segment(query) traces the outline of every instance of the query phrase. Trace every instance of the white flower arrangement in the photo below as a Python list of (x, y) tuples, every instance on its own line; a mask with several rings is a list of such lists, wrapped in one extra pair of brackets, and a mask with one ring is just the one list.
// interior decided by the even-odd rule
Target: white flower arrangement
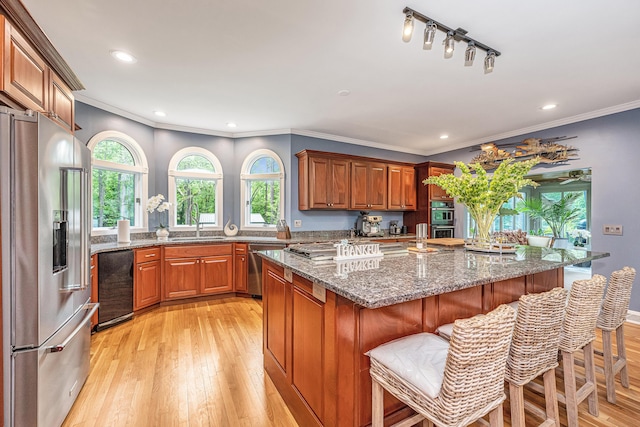
[[(159, 195), (153, 196), (148, 199), (146, 209), (148, 213), (152, 213), (155, 211), (159, 212), (163, 212), (167, 211), (170, 207), (171, 203), (164, 201), (165, 199), (164, 195), (158, 194)], [(160, 222), (158, 226), (160, 228), (168, 228)]]

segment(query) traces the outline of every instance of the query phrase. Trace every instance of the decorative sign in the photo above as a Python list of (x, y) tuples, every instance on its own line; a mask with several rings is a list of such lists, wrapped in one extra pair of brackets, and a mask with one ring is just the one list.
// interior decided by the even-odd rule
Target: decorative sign
[(355, 259), (340, 261), (336, 262), (336, 271), (335, 276), (344, 279), (348, 278), (348, 274), (352, 272), (359, 271), (363, 271), (377, 269), (379, 269), (381, 257), (376, 258), (360, 259)]
[[(469, 163), (478, 163), (486, 170), (495, 169), (505, 159), (512, 158), (518, 161), (527, 160), (534, 157), (538, 157), (541, 164), (545, 163), (550, 164), (566, 162), (572, 157), (578, 156), (575, 152), (579, 150), (573, 146), (557, 144), (556, 142), (576, 138), (577, 136), (568, 137), (564, 136), (545, 139), (533, 138), (528, 138), (520, 143), (495, 145), (495, 143), (488, 143), (480, 145), (482, 152), (473, 158)], [(513, 147), (510, 151), (500, 148), (502, 147)]]
[(333, 259), (338, 261), (343, 260), (347, 260), (367, 258), (374, 258), (383, 257), (384, 254), (380, 251), (379, 243), (349, 244), (347, 240), (344, 240), (339, 243), (334, 245), (337, 250), (337, 254)]

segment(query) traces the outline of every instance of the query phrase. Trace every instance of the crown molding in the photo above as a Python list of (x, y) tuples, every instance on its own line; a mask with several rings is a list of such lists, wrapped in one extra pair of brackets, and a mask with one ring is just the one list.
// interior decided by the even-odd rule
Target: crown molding
[(424, 155), (433, 155), (486, 143), (491, 141), (493, 142), (530, 133), (549, 129), (601, 117), (635, 109), (640, 108), (640, 100), (636, 100), (630, 102), (609, 107), (560, 119), (553, 121), (494, 135), (450, 145), (443, 149), (428, 150)]

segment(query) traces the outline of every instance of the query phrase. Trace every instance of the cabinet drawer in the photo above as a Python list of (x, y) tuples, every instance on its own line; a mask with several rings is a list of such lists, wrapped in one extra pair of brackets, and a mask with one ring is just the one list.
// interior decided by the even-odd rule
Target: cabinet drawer
[(159, 247), (152, 247), (154, 248), (140, 249), (135, 250), (135, 264), (156, 260), (160, 260), (161, 251)]
[(233, 252), (233, 246), (232, 242), (227, 244), (209, 245), (191, 245), (167, 247), (164, 248), (164, 254), (165, 258), (174, 258), (193, 257), (219, 255), (231, 255)]
[(246, 254), (248, 250), (248, 244), (244, 243), (235, 243), (235, 254), (239, 255), (242, 254)]

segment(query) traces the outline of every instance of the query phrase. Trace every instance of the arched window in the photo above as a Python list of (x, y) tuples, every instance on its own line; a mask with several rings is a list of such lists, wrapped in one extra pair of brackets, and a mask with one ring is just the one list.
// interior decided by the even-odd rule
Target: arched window
[(246, 158), (242, 166), (241, 181), (241, 220), (242, 228), (247, 229), (254, 228), (263, 229), (267, 227), (275, 227), (277, 221), (284, 218), (284, 169), (281, 159), (272, 150), (261, 149), (253, 152)]
[(113, 131), (105, 131), (97, 134), (89, 140), (88, 147), (92, 153), (92, 235), (114, 234), (118, 219), (129, 219), (132, 231), (145, 231), (147, 225), (141, 201), (147, 202), (147, 187), (148, 167), (146, 157), (142, 149), (136, 141), (124, 133)]
[(177, 152), (171, 160), (168, 173), (169, 177), (169, 200), (172, 204), (170, 220), (171, 226), (180, 229), (195, 229), (198, 219), (202, 228), (217, 229), (222, 228), (223, 173), (221, 165), (217, 157), (207, 150), (199, 147), (188, 147)]

